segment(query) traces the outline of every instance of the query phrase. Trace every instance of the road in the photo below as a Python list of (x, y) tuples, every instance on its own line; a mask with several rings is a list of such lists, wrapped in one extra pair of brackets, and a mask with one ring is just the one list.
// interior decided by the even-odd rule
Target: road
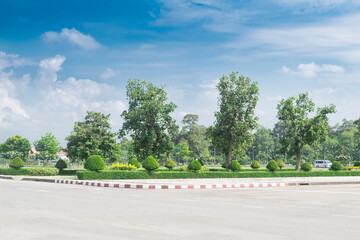
[(245, 189), (174, 190), (146, 190), (101, 188), (72, 185), (5, 180), (0, 180), (0, 240), (67, 240), (154, 239), (158, 240), (185, 239), (237, 239), (278, 239), (317, 239), (360, 239), (360, 185), (304, 186), (296, 187)]

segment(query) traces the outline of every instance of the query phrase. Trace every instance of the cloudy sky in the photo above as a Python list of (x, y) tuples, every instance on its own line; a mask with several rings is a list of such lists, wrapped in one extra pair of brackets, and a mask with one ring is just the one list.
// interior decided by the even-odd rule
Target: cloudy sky
[(65, 146), (65, 138), (71, 131), (75, 122), (83, 119), (87, 110), (100, 111), (111, 115), (111, 122), (114, 130), (118, 130), (122, 123), (120, 115), (127, 105), (125, 91), (127, 80), (137, 78), (149, 81), (156, 85), (166, 85), (169, 99), (179, 105), (173, 115), (179, 123), (185, 114), (194, 113), (200, 115), (200, 123), (209, 126), (214, 122), (213, 114), (217, 107), (217, 96), (216, 83), (221, 76), (236, 71), (258, 82), (260, 90), (260, 100), (256, 111), (262, 125), (271, 129), (276, 121), (276, 106), (280, 99), (307, 91), (318, 107), (334, 103), (339, 111), (330, 118), (333, 125), (344, 118), (353, 120), (360, 117), (360, 2), (355, 0), (247, 0), (230, 1), (210, 0), (165, 0), (109, 1), (31, 1), (1, 0), (0, 8), (0, 143), (13, 134), (21, 134), (32, 142), (48, 131), (53, 132)]

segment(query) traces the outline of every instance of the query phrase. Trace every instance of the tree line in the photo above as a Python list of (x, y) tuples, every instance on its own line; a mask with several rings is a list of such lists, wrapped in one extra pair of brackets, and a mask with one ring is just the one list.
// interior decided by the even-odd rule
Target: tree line
[[(233, 72), (228, 76), (222, 76), (217, 86), (219, 92), (218, 109), (214, 114), (216, 120), (212, 126), (206, 127), (198, 124), (199, 116), (195, 114), (188, 114), (183, 117), (181, 130), (171, 115), (177, 107), (174, 103), (167, 101), (167, 94), (163, 86), (158, 87), (144, 80), (134, 79), (128, 81), (126, 94), (128, 102), (128, 109), (122, 112), (121, 116), (124, 120), (122, 128), (116, 132), (112, 130), (109, 121), (111, 116), (98, 112), (88, 111), (83, 121), (76, 122), (72, 131), (66, 139), (67, 143), (66, 149), (70, 161), (80, 163), (92, 155), (99, 155), (108, 162), (124, 161), (136, 157), (141, 161), (150, 156), (156, 157), (160, 163), (164, 163), (168, 159), (172, 159), (181, 164), (185, 164), (194, 159), (214, 164), (225, 162), (226, 167), (233, 160), (237, 160), (243, 164), (250, 164), (254, 159), (265, 165), (271, 159), (279, 160), (296, 165), (294, 169), (299, 170), (301, 161), (307, 161), (312, 163), (317, 159), (337, 160), (344, 164), (348, 164), (360, 158), (360, 119), (355, 121), (346, 120), (340, 125), (330, 126), (328, 116), (336, 111), (334, 104), (317, 109), (307, 93), (281, 100), (277, 107), (278, 113), (278, 121), (272, 130), (259, 126), (255, 110), (259, 96), (259, 90), (256, 83), (247, 77)], [(26, 160), (31, 146), (28, 140), (17, 135), (7, 139), (0, 147), (0, 152), (3, 157), (11, 159), (18, 156)], [(41, 153), (36, 158), (46, 160), (52, 159), (61, 146), (52, 133), (48, 133), (39, 140), (34, 142), (35, 149)]]

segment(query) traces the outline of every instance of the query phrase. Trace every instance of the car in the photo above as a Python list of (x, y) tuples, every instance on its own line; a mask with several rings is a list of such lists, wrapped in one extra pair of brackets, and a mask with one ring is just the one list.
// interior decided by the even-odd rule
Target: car
[(332, 162), (328, 160), (316, 160), (315, 164), (315, 168), (330, 168), (332, 164)]

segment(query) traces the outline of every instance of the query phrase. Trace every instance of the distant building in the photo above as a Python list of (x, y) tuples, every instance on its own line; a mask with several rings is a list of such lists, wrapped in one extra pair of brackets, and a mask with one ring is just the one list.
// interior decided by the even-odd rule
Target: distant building
[(62, 151), (57, 152), (57, 154), (56, 154), (59, 158), (64, 160), (68, 160), (67, 153), (67, 152), (60, 150)]

